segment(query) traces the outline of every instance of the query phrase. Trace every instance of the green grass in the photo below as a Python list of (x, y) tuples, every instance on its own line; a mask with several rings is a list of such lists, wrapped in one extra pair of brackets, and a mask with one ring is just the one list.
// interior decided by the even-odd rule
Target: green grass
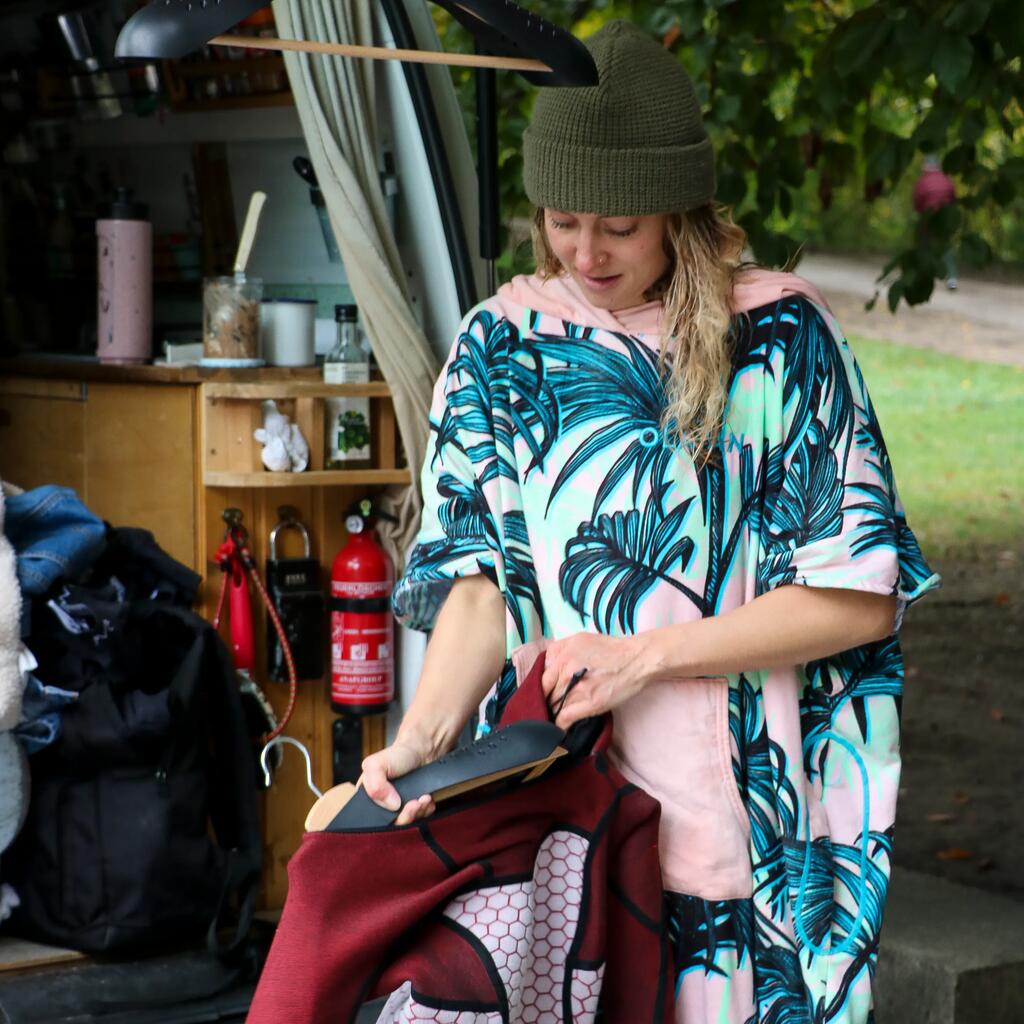
[(1024, 369), (972, 361), (862, 337), (853, 337), (849, 340), (862, 370), (879, 419), (908, 521), (927, 558), (954, 555), (975, 557), (994, 546), (1019, 546), (1024, 530)]

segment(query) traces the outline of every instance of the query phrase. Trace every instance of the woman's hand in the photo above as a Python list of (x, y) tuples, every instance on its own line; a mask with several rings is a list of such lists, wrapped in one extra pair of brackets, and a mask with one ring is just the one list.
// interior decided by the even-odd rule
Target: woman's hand
[[(401, 798), (390, 780), (402, 776), (426, 763), (430, 756), (425, 746), (413, 740), (396, 740), (392, 745), (367, 757), (362, 763), (363, 772), (359, 781), (368, 794), (375, 802), (391, 811), (398, 810), (401, 805)], [(407, 802), (395, 822), (396, 825), (405, 825), (435, 812), (435, 804), (429, 794)]]
[(546, 648), (542, 686), (551, 707), (556, 708), (575, 674), (586, 668), (585, 673), (566, 697), (556, 717), (556, 724), (565, 729), (578, 720), (606, 712), (621, 704), (642, 690), (653, 678), (646, 668), (641, 638), (637, 636), (614, 637), (584, 632), (580, 632), (555, 642)]
[[(424, 663), (413, 699), (392, 745), (363, 760), (361, 782), (369, 797), (388, 810), (398, 811), (402, 800), (390, 781), (442, 756), (454, 747), (465, 724), (501, 671), (505, 656), (505, 604), (501, 593), (486, 575), (474, 575), (456, 580), (440, 611), (424, 657)], [(428, 794), (403, 806), (395, 824), (404, 825), (433, 813), (436, 807)]]

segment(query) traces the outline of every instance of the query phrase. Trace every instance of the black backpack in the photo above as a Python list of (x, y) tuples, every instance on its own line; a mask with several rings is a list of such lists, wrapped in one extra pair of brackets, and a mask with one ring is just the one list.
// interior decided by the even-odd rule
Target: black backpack
[[(225, 957), (238, 950), (248, 930), (261, 871), (262, 851), (258, 819), (256, 767), (229, 653), (209, 623), (186, 608), (158, 599), (126, 600), (103, 589), (64, 587), (57, 604), (93, 623), (93, 636), (77, 636), (64, 629), (67, 649), (57, 652), (58, 631), (49, 633), (46, 662), (84, 669), (78, 700), (64, 710), (60, 739), (31, 758), (31, 796), (28, 819), (17, 841), (3, 859), (2, 874), (21, 898), (10, 929), (30, 938), (93, 953), (132, 951), (207, 934), (210, 947)], [(54, 613), (52, 601), (33, 608), (33, 635)], [(103, 655), (90, 661), (83, 653), (90, 644)], [(230, 917), (234, 932), (225, 941), (222, 930)]]

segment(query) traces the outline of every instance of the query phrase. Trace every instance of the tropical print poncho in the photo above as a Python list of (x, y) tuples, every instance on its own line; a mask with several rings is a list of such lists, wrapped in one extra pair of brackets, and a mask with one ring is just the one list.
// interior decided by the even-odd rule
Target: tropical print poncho
[[(483, 571), (505, 596), (507, 649), (584, 630), (619, 636), (727, 612), (782, 584), (846, 588), (898, 596), (893, 635), (802, 666), (653, 686), (615, 711), (616, 752), (622, 772), (662, 801), (661, 857), (677, 972), (677, 1020), (686, 1024), (861, 1022), (871, 1020), (871, 987), (890, 870), (899, 768), (899, 713), (904, 670), (897, 632), (906, 606), (937, 584), (907, 524), (879, 425), (859, 367), (828, 310), (797, 293), (737, 313), (732, 319), (733, 367), (718, 460), (699, 469), (684, 445), (672, 444), (660, 425), (666, 398), (657, 334), (617, 329), (607, 314), (570, 320), (500, 293), (467, 314), (435, 390), (422, 484), (425, 505), (421, 533), (392, 601), (400, 622), (429, 630), (454, 578)], [(495, 721), (516, 682), (511, 660), (482, 709), (482, 730)]]

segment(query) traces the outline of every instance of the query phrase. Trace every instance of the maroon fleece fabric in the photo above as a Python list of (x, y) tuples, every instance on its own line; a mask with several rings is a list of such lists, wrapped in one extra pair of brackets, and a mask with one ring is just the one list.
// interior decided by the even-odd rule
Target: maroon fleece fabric
[[(362, 1001), (391, 994), (391, 1019), (446, 1023), (540, 1021), (550, 1024), (592, 1021), (600, 999), (606, 1024), (669, 1024), (673, 1013), (671, 970), (661, 918), (662, 888), (657, 849), (659, 806), (646, 793), (625, 782), (603, 753), (611, 731), (607, 727), (596, 752), (534, 781), (458, 798), (432, 817), (406, 827), (307, 834), (288, 867), (290, 893), (248, 1017), (248, 1024), (336, 1024), (353, 1020)], [(503, 722), (548, 716), (540, 685), (543, 654), (509, 705)]]

